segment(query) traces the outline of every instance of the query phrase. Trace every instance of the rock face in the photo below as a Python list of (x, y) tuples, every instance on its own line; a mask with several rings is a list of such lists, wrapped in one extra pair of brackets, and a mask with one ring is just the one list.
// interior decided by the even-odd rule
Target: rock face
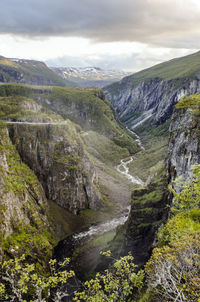
[[(36, 233), (39, 229), (44, 231), (46, 229), (50, 230), (50, 225), (47, 214), (48, 212), (48, 204), (42, 187), (37, 178), (34, 174), (26, 165), (21, 162), (19, 155), (10, 140), (7, 129), (1, 125), (0, 132), (0, 254), (2, 253), (3, 243), (6, 238), (14, 233), (20, 234), (26, 226)], [(16, 252), (20, 250), (19, 245), (15, 246), (16, 245), (11, 246), (7, 243), (5, 249), (6, 253), (17, 255)]]
[(68, 120), (67, 124), (56, 125), (46, 124), (33, 125), (27, 124), (15, 124), (9, 126), (9, 133), (13, 143), (14, 143), (22, 159), (35, 173), (42, 184), (48, 199), (56, 202), (57, 204), (75, 214), (77, 214), (84, 209), (99, 209), (103, 207), (103, 203), (101, 199), (100, 194), (94, 185), (96, 175), (93, 166), (85, 154), (78, 134), (72, 123)]
[(175, 109), (173, 114), (169, 131), (170, 131), (168, 150), (166, 158), (166, 164), (169, 182), (175, 180), (176, 178), (181, 176), (183, 181), (187, 179), (192, 177), (192, 171), (190, 167), (194, 164), (200, 163), (200, 117), (192, 114), (191, 109)]
[(200, 91), (200, 51), (191, 55), (171, 60), (154, 66), (136, 73), (104, 88), (106, 95), (117, 111), (122, 122), (124, 122), (128, 127), (133, 129), (139, 126), (145, 122), (152, 127), (164, 123), (171, 115), (173, 111), (173, 107), (183, 95), (189, 95)]
[[(200, 120), (199, 107), (196, 111), (191, 108), (178, 109), (174, 109), (171, 122), (168, 149), (166, 157), (166, 168), (167, 176), (163, 169), (152, 182), (145, 188), (134, 190), (132, 197), (131, 211), (128, 220), (124, 226), (119, 229), (113, 245), (115, 246), (115, 250), (119, 251), (121, 248), (121, 254), (126, 254), (131, 251), (135, 259), (136, 264), (143, 266), (150, 256), (153, 248), (156, 232), (161, 225), (166, 221), (171, 203), (172, 199), (172, 195), (168, 190), (168, 183), (174, 181), (176, 178), (181, 176), (183, 181), (192, 177), (191, 165), (200, 163)], [(180, 186), (174, 185), (175, 191), (180, 191)]]
[(137, 127), (147, 120), (151, 120), (152, 124), (159, 125), (163, 123), (171, 117), (174, 105), (177, 103), (182, 96), (193, 94), (200, 91), (200, 82), (198, 79), (190, 80), (186, 79), (180, 82), (178, 79), (167, 81), (158, 78), (154, 78), (147, 81), (144, 80), (133, 86), (131, 77), (126, 77), (119, 83), (120, 89), (115, 92), (110, 88), (113, 86), (108, 86), (105, 90), (106, 95), (118, 113), (120, 120), (126, 124), (129, 128), (133, 129)]
[(145, 188), (137, 189), (133, 191), (132, 196), (131, 210), (126, 224), (119, 229), (116, 236), (114, 240), (114, 253), (119, 253), (119, 252), (123, 255), (127, 255), (128, 252), (131, 252), (134, 257), (134, 262), (140, 267), (144, 265), (149, 258), (151, 254), (153, 248), (155, 237), (156, 232), (161, 225), (163, 223), (167, 220), (169, 205), (167, 185), (167, 179), (164, 170), (161, 170), (157, 175), (151, 183)]

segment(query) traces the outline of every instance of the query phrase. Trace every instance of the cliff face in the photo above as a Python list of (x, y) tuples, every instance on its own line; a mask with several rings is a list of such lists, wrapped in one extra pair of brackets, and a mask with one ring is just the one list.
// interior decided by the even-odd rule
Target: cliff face
[(200, 119), (198, 115), (193, 115), (191, 109), (175, 109), (173, 114), (169, 131), (170, 131), (168, 150), (166, 158), (166, 164), (169, 182), (175, 180), (176, 178), (181, 176), (183, 181), (187, 179), (192, 177), (191, 165), (195, 164), (200, 163)]
[[(34, 174), (25, 164), (21, 162), (19, 155), (10, 140), (7, 129), (1, 124), (0, 133), (0, 255), (4, 251), (10, 255), (16, 255), (21, 253), (23, 249), (28, 249), (27, 243), (19, 242), (26, 236), (30, 236), (27, 234), (32, 234), (32, 239), (37, 233), (37, 238), (45, 240), (46, 246), (49, 250), (48, 254), (50, 253), (52, 247), (49, 238), (51, 231), (51, 226), (49, 222), (47, 214), (48, 212), (48, 204), (42, 187), (37, 178)], [(36, 248), (35, 253), (39, 253), (40, 247), (36, 247), (30, 238), (30, 246), (32, 243), (32, 249)], [(46, 232), (46, 235), (41, 233)], [(41, 250), (45, 247), (43, 246)]]
[(129, 128), (133, 129), (137, 127), (147, 120), (151, 120), (151, 123), (155, 125), (160, 125), (170, 118), (172, 114), (174, 105), (177, 103), (182, 96), (193, 94), (200, 91), (200, 83), (199, 79), (195, 79), (191, 80), (187, 79), (183, 80), (176, 79), (168, 81), (163, 80), (158, 78), (154, 78), (149, 80), (143, 80), (133, 86), (131, 77), (126, 77), (119, 84), (118, 90), (111, 86), (108, 86), (105, 90), (106, 95), (118, 113), (120, 120), (126, 124)]
[(144, 265), (149, 258), (151, 254), (154, 245), (155, 237), (157, 231), (162, 224), (166, 221), (168, 214), (169, 204), (167, 184), (166, 172), (162, 168), (157, 174), (148, 186), (133, 191), (131, 201), (131, 210), (127, 222), (122, 226), (118, 230), (116, 236), (112, 245), (113, 252), (119, 256), (119, 252), (122, 255), (127, 255), (128, 252), (131, 252), (134, 257), (134, 261), (139, 267)]
[(79, 135), (72, 123), (68, 120), (65, 124), (58, 125), (54, 124), (37, 124), (33, 125), (25, 124), (14, 124), (9, 126), (9, 130), (10, 136), (18, 151), (22, 159), (35, 173), (42, 184), (46, 194), (47, 198), (55, 202), (62, 207), (75, 214), (77, 214), (84, 209), (99, 209), (103, 207), (103, 203), (101, 199), (100, 194), (94, 185), (95, 179), (96, 177), (94, 168), (84, 152)]

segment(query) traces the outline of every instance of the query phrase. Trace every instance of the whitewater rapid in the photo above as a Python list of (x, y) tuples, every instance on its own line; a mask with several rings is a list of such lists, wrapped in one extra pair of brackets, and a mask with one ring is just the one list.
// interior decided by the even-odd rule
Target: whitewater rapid
[(116, 229), (118, 225), (121, 225), (125, 223), (128, 218), (128, 217), (130, 210), (130, 206), (126, 208), (126, 213), (122, 216), (117, 218), (113, 218), (113, 219), (103, 223), (101, 223), (97, 225), (92, 226), (86, 231), (84, 231), (74, 235), (73, 238), (79, 240), (84, 239), (84, 241), (88, 239), (87, 238), (91, 240), (91, 239), (95, 237), (103, 234), (107, 232), (112, 231)]

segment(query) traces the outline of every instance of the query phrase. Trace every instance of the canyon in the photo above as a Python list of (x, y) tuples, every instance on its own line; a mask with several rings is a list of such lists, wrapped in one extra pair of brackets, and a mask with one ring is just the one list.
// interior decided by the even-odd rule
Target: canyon
[[(200, 164), (200, 125), (198, 112), (194, 114), (191, 107), (179, 108), (175, 106), (184, 95), (198, 94), (200, 90), (199, 67), (193, 68), (192, 62), (200, 57), (199, 52), (194, 55), (168, 62), (124, 78), (120, 81), (100, 89), (96, 88), (41, 86), (23, 85), (21, 80), (16, 84), (8, 84), (8, 78), (0, 86), (0, 210), (1, 257), (17, 257), (24, 253), (32, 260), (40, 259), (40, 269), (46, 269), (46, 261), (53, 255), (59, 262), (70, 256), (72, 260), (72, 266), (80, 280), (86, 280), (109, 263), (103, 262), (99, 254), (101, 250), (110, 249), (114, 257), (118, 258), (131, 252), (138, 267), (143, 267), (149, 259), (156, 244), (158, 231), (168, 221), (170, 209), (173, 205), (172, 193), (168, 189), (169, 183), (178, 193), (181, 187), (174, 183), (177, 177), (181, 177), (185, 181), (193, 176), (191, 165)], [(190, 63), (190, 69), (185, 76), (183, 60)], [(40, 85), (55, 84), (46, 78)], [(26, 84), (39, 84), (34, 78), (33, 82), (28, 80)], [(168, 74), (172, 65), (178, 69)], [(13, 64), (22, 64), (13, 60)]]

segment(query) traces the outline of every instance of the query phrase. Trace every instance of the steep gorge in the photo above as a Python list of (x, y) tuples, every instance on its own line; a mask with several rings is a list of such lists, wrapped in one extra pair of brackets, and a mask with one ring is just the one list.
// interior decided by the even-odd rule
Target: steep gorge
[[(150, 256), (155, 243), (156, 234), (160, 226), (166, 222), (171, 203), (171, 199), (167, 187), (169, 182), (182, 175), (184, 179), (192, 175), (190, 164), (200, 163), (199, 152), (199, 115), (191, 115), (191, 109), (176, 109), (173, 114), (170, 129), (170, 137), (166, 162), (167, 176), (164, 167), (162, 154), (157, 163), (155, 158), (151, 163), (150, 158), (154, 157), (141, 147), (141, 143), (132, 139), (136, 136), (116, 122), (112, 109), (101, 90), (97, 89), (41, 88), (12, 85), (3, 85), (0, 89), (0, 115), (7, 125), (2, 124), (1, 141), (1, 189), (3, 198), (1, 202), (2, 246), (5, 252), (15, 255), (18, 248), (18, 242), (23, 239), (24, 233), (31, 235), (33, 230), (41, 240), (48, 238), (48, 243), (33, 255), (40, 254), (46, 247), (52, 252), (52, 247), (55, 242), (55, 231), (49, 213), (48, 201), (58, 204), (61, 211), (64, 209), (77, 216), (81, 225), (76, 231), (83, 232), (69, 237), (73, 232), (67, 232), (56, 238), (57, 241), (63, 237), (68, 236), (57, 245), (58, 257), (72, 256), (75, 263), (80, 257), (79, 268), (94, 270), (99, 259), (93, 255), (109, 245), (114, 254), (118, 256), (132, 252), (136, 262), (139, 266), (143, 266)], [(150, 125), (154, 127), (164, 123), (171, 115), (174, 105), (182, 94), (199, 91), (199, 79), (185, 80), (184, 87), (175, 87), (178, 80), (162, 81), (153, 79), (145, 83), (139, 83), (140, 87), (130, 93), (138, 98), (138, 102), (129, 106), (127, 100), (117, 108), (118, 112), (125, 110), (125, 114), (120, 115), (121, 120), (132, 129), (139, 124), (141, 119), (150, 121)], [(106, 230), (107, 223), (118, 223), (122, 217), (126, 217), (130, 199), (130, 193), (133, 188), (130, 214), (125, 224), (117, 229), (117, 234), (103, 233), (106, 238), (102, 244), (78, 246), (74, 252), (73, 241), (83, 234), (102, 227)], [(120, 164), (125, 166), (127, 176), (127, 165), (134, 164), (135, 158), (133, 154), (138, 152), (137, 156), (149, 159), (150, 165), (144, 168), (150, 177), (144, 179), (146, 186), (141, 188), (134, 188), (131, 183), (119, 174)], [(14, 161), (18, 163), (17, 169), (12, 170), (10, 166)], [(134, 111), (142, 112), (141, 118), (137, 119)], [(44, 234), (39, 231), (41, 227), (50, 231)], [(144, 183), (134, 175), (139, 184)], [(35, 192), (35, 183), (40, 190)], [(12, 149), (12, 156), (8, 155), (10, 148)], [(16, 239), (16, 232), (22, 235)], [(13, 208), (12, 199), (17, 206)], [(26, 232), (29, 225), (33, 228)], [(18, 221), (23, 221), (23, 225), (19, 225)], [(14, 242), (16, 248), (11, 251)], [(126, 115), (130, 115), (128, 119), (124, 120)], [(26, 172), (29, 177), (26, 181)], [(99, 236), (96, 241), (103, 238)], [(36, 174), (41, 184), (37, 181)], [(21, 187), (21, 192), (16, 191)], [(92, 224), (96, 225), (89, 228)], [(136, 90), (140, 91), (138, 95)]]

